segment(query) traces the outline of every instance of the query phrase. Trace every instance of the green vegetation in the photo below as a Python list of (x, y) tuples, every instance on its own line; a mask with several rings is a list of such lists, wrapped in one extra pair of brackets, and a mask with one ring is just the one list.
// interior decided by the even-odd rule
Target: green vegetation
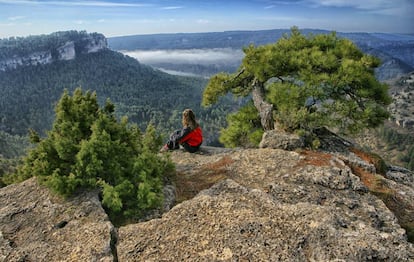
[(245, 147), (256, 147), (260, 142), (262, 138), (263, 132), (257, 110), (251, 102), (240, 109), (238, 112), (229, 114), (227, 117), (228, 127), (221, 130), (220, 142), (228, 147), (236, 147), (241, 144)]
[(84, 55), (79, 55), (76, 59), (68, 61), (59, 61), (51, 64), (35, 66), (28, 66), (5, 72), (0, 72), (0, 98), (1, 126), (2, 130), (11, 134), (27, 135), (27, 131), (30, 127), (43, 135), (44, 130), (49, 130), (54, 119), (53, 110), (53, 105), (59, 98), (63, 90), (67, 89), (71, 92), (78, 87), (88, 90), (93, 90), (100, 94), (99, 104), (103, 104), (108, 96), (117, 106), (117, 116), (128, 115), (130, 121), (141, 124), (140, 128), (144, 129), (151, 119), (155, 123), (166, 123), (171, 111), (177, 108), (183, 109), (182, 106), (188, 103), (192, 106), (199, 104), (200, 100), (192, 102), (190, 94), (201, 94), (201, 83), (199, 79), (179, 78), (155, 71), (149, 67), (141, 65), (134, 59), (112, 51), (107, 50), (101, 52)]
[[(276, 122), (279, 127), (291, 132), (301, 131), (301, 133), (310, 134), (317, 128), (324, 126), (336, 129), (343, 133), (354, 133), (365, 128), (379, 126), (389, 115), (385, 107), (391, 102), (388, 92), (388, 87), (375, 79), (374, 70), (379, 64), (379, 60), (371, 56), (362, 53), (350, 40), (338, 38), (335, 33), (305, 36), (301, 34), (297, 28), (293, 28), (290, 35), (286, 35), (275, 43), (256, 47), (252, 45), (244, 49), (245, 56), (238, 72), (233, 74), (221, 73), (216, 75), (211, 78), (203, 94), (203, 105), (215, 104), (218, 98), (229, 93), (239, 97), (251, 96), (260, 117), (261, 126), (265, 130), (273, 129)], [(242, 144), (250, 139), (231, 134), (235, 129), (229, 125), (239, 125), (237, 121), (232, 121), (222, 133), (222, 140), (226, 146), (246, 146)], [(250, 118), (246, 117), (243, 121), (250, 122)]]
[(391, 128), (385, 126), (378, 129), (376, 135), (385, 141), (387, 145), (387, 151), (391, 150), (395, 150), (400, 153), (398, 155), (398, 160), (402, 162), (406, 168), (411, 169), (409, 170), (414, 170), (414, 135), (407, 133), (401, 133)]
[(3, 178), (4, 178), (5, 176), (6, 180), (8, 175), (13, 173), (16, 171), (16, 167), (19, 165), (19, 161), (17, 158), (9, 159), (1, 157), (0, 158), (0, 188), (5, 186), (7, 185)]
[(29, 142), (27, 138), (16, 135), (11, 135), (4, 132), (0, 131), (0, 188), (6, 185), (3, 181), (3, 176), (9, 173), (13, 173), (19, 162), (19, 157), (23, 155), (25, 151), (29, 146)]
[(28, 138), (17, 135), (11, 135), (7, 133), (0, 131), (0, 157), (2, 157), (8, 159), (15, 158), (20, 156), (24, 154), (25, 150), (29, 145), (29, 143)]
[(42, 140), (34, 130), (30, 135), (30, 141), (36, 145), (29, 152), (22, 165), (18, 167), (16, 174), (6, 176), (4, 180), (9, 183), (23, 180), (36, 175), (41, 182), (60, 195), (69, 196), (81, 188), (102, 188), (102, 204), (109, 209), (109, 216), (113, 219), (137, 219), (143, 215), (145, 211), (158, 207), (162, 202), (163, 196), (162, 191), (164, 174), (173, 170), (173, 165), (166, 159), (156, 156), (163, 140), (157, 135), (153, 126), (148, 126), (146, 134), (142, 134), (136, 125), (129, 126), (126, 117), (118, 122), (114, 114), (114, 105), (108, 100), (102, 109), (98, 105), (96, 93), (84, 92), (78, 87), (71, 97), (66, 90), (56, 105), (56, 117), (51, 131), (47, 132), (47, 137)]

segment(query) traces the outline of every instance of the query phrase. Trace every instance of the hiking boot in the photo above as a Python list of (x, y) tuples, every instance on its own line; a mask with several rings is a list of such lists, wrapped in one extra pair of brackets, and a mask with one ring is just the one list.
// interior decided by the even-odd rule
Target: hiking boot
[(164, 152), (168, 151), (169, 149), (166, 143), (160, 150), (159, 152), (161, 153)]

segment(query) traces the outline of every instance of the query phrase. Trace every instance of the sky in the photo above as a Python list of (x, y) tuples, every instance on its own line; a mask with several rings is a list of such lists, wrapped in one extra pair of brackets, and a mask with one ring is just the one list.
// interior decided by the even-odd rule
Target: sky
[(65, 0), (0, 0), (0, 38), (46, 34), (59, 31), (74, 30), (85, 30), (90, 33), (95, 32), (102, 33), (107, 37), (142, 34), (175, 33), (206, 32), (218, 32), (236, 30), (288, 29), (294, 26), (301, 28), (323, 29), (340, 32), (370, 32), (414, 34), (414, 0), (135, 0), (77, 0), (73, 1)]

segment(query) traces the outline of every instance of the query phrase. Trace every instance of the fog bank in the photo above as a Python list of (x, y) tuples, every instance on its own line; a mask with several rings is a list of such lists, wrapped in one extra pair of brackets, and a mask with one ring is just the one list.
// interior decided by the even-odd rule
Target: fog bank
[(144, 50), (126, 51), (121, 53), (137, 59), (140, 63), (152, 65), (153, 64), (169, 63), (174, 64), (196, 64), (203, 65), (226, 64), (240, 64), (244, 54), (242, 50), (238, 50), (227, 48), (217, 48), (213, 49), (195, 49), (177, 50), (179, 49), (171, 50)]

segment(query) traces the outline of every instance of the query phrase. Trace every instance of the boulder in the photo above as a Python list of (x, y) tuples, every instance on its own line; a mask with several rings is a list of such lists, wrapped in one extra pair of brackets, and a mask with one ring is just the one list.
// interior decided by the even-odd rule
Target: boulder
[(259, 145), (260, 148), (285, 149), (283, 150), (293, 150), (304, 147), (304, 139), (301, 137), (295, 134), (285, 132), (275, 129), (274, 130), (270, 130), (265, 132), (262, 137), (262, 139)]
[(18, 184), (11, 185), (0, 190), (0, 261), (114, 261), (113, 249), (115, 229), (109, 220), (100, 203), (97, 192), (84, 192), (75, 197), (65, 200), (52, 195), (48, 189), (38, 185), (35, 177)]

